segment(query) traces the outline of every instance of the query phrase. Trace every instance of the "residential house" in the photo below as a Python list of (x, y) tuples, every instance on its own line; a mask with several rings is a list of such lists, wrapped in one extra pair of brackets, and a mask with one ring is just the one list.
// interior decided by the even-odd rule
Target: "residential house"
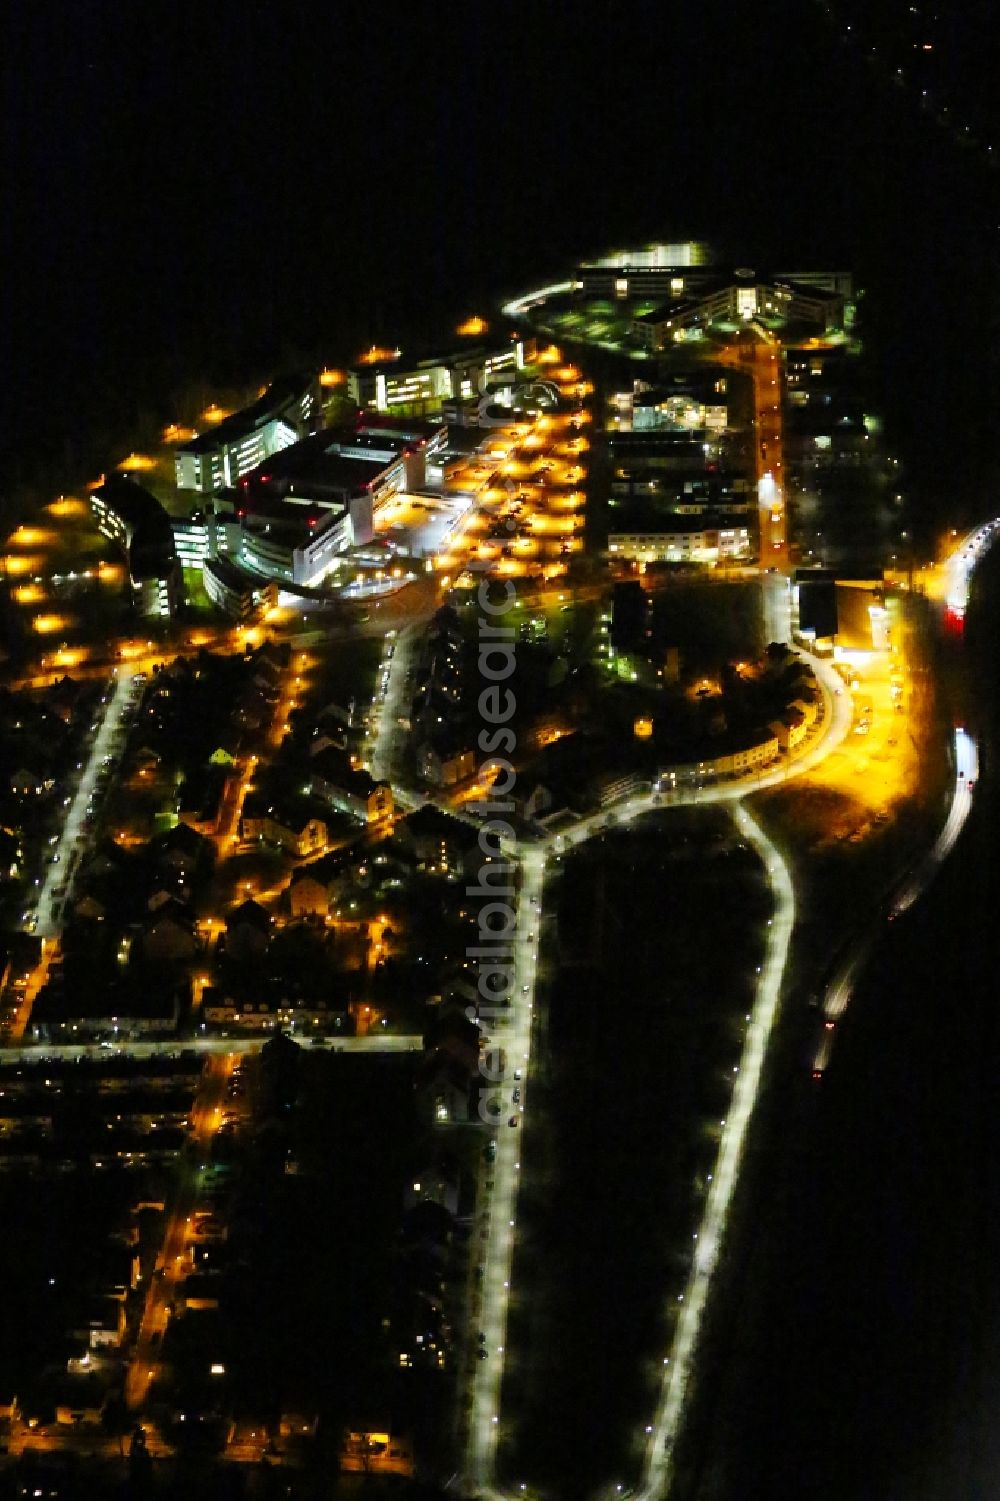
[(123, 1300), (102, 1294), (98, 1294), (90, 1300), (84, 1328), (72, 1332), (82, 1334), (88, 1339), (91, 1349), (119, 1348), (124, 1340), (126, 1325), (126, 1312)]
[(414, 1471), (414, 1461), (412, 1444), (409, 1438), (394, 1435), (386, 1428), (358, 1428), (345, 1430), (339, 1457), (341, 1470), (346, 1473), (389, 1474), (412, 1478)]
[(309, 866), (299, 866), (293, 874), (288, 890), (290, 912), (293, 917), (317, 916), (325, 918), (329, 912), (331, 899), (328, 882), (320, 877), (311, 873)]
[(476, 753), (463, 733), (441, 730), (430, 735), (417, 746), (418, 771), (421, 778), (433, 787), (451, 787), (473, 776), (477, 768)]
[(317, 854), (326, 848), (328, 841), (328, 828), (325, 819), (316, 815), (314, 806), (306, 799), (290, 799), (285, 803), (271, 805), (263, 821), (263, 838), (279, 845), (288, 852), (301, 858)]
[(153, 856), (157, 868), (162, 869), (190, 884), (198, 872), (210, 868), (214, 857), (214, 848), (211, 840), (198, 832), (190, 823), (178, 823), (175, 827), (151, 840), (147, 847), (149, 854)]
[(19, 836), (13, 831), (6, 828), (0, 828), (0, 880), (12, 880), (16, 879), (23, 856)]
[(319, 1424), (318, 1414), (307, 1408), (282, 1407), (279, 1418), (279, 1436), (285, 1439), (301, 1439), (315, 1437)]
[(9, 779), (10, 790), (18, 798), (27, 799), (40, 796), (43, 792), (51, 790), (54, 785), (54, 780), (28, 766), (22, 765), (12, 772)]
[(795, 698), (790, 707), (803, 717), (807, 731), (814, 725), (818, 716), (818, 708), (816, 703), (813, 699)]
[(140, 953), (145, 960), (157, 962), (183, 962), (192, 959), (196, 953), (197, 945), (193, 920), (188, 909), (172, 899), (168, 899), (157, 907), (146, 921), (139, 936)]
[(69, 990), (61, 980), (52, 980), (42, 988), (32, 1008), (30, 1023), (32, 1040), (51, 1043), (83, 1041), (89, 1038), (121, 1038), (166, 1037), (176, 1033), (180, 1012), (180, 994), (176, 986), (135, 984), (122, 979), (116, 983), (102, 983), (100, 977), (95, 977), (95, 983), (86, 991), (75, 985)]
[(787, 752), (796, 748), (804, 738), (807, 730), (806, 718), (798, 709), (790, 707), (767, 727), (774, 736), (781, 750)]
[(67, 724), (71, 723), (81, 704), (81, 700), (86, 691), (82, 683), (65, 675), (45, 691), (43, 701), (45, 706)]
[(288, 888), (289, 905), (292, 916), (297, 917), (312, 915), (326, 917), (332, 902), (345, 892), (351, 882), (353, 863), (342, 851), (334, 851), (295, 869)]
[(231, 1029), (254, 1033), (272, 1031), (279, 1023), (279, 1012), (277, 1003), (267, 999), (244, 999), (235, 997), (221, 986), (207, 986), (202, 990), (201, 1015), (203, 1030), (221, 1029), (225, 1032)]
[(392, 851), (422, 872), (448, 875), (455, 879), (478, 870), (485, 857), (480, 849), (478, 829), (469, 822), (447, 813), (428, 803), (396, 823), (390, 843)]
[(365, 823), (373, 823), (391, 820), (393, 812), (392, 792), (388, 783), (375, 781), (367, 771), (354, 769), (346, 752), (330, 745), (311, 756), (309, 771), (309, 786), (311, 792), (336, 808)]
[(248, 899), (230, 912), (226, 918), (226, 955), (239, 963), (250, 963), (263, 957), (269, 944), (273, 925), (271, 916), (264, 907), (252, 899)]
[(206, 835), (218, 834), (228, 778), (225, 767), (214, 765), (200, 768), (186, 776), (178, 792), (177, 813), (179, 821), (188, 825), (199, 833)]
[(458, 1214), (459, 1200), (459, 1182), (457, 1168), (453, 1162), (437, 1162), (418, 1171), (404, 1192), (404, 1205), (407, 1211), (419, 1204), (430, 1203), (443, 1207), (453, 1217)]

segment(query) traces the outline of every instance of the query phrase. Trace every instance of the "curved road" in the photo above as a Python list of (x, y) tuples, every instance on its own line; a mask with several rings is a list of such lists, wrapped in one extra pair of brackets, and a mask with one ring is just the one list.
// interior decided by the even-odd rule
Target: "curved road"
[[(493, 1186), (481, 1221), (481, 1312), (478, 1322), (486, 1357), (474, 1363), (465, 1420), (467, 1485), (485, 1497), (498, 1498), (496, 1463), (508, 1309), (515, 1239), (522, 1125), (526, 1102), (544, 881), (548, 858), (603, 831), (611, 820), (624, 824), (656, 808), (728, 802), (744, 837), (758, 851), (767, 869), (775, 905), (768, 933), (768, 945), (729, 1110), (722, 1128), (717, 1166), (697, 1234), (698, 1246), (671, 1349), (664, 1359), (664, 1376), (656, 1409), (645, 1429), (646, 1455), (642, 1496), (660, 1494), (666, 1482), (681, 1418), (702, 1313), (736, 1185), (744, 1140), (756, 1099), (764, 1059), (778, 1003), (794, 915), (791, 880), (785, 862), (740, 802), (747, 794), (782, 783), (813, 768), (848, 735), (852, 720), (852, 703), (840, 677), (827, 662), (802, 652), (814, 673), (823, 697), (823, 714), (817, 731), (793, 754), (746, 779), (636, 795), (616, 807), (578, 820), (571, 829), (531, 844), (521, 840), (507, 852), (521, 861), (522, 882), (515, 950), (514, 998), (507, 1018), (492, 1040), (507, 1051), (508, 1069), (517, 1069), (517, 1082), (509, 1074), (499, 1089)], [(383, 660), (368, 760), (376, 775), (390, 776), (398, 757), (400, 716), (413, 643), (413, 632), (404, 632)], [(775, 639), (787, 639), (787, 585), (764, 579), (768, 624)]]
[[(919, 900), (952, 850), (970, 813), (978, 771), (978, 755), (975, 739), (960, 725), (954, 733), (955, 778), (946, 820), (933, 847), (903, 880), (869, 931), (854, 942), (826, 986), (821, 1005), (823, 1021), (812, 1059), (812, 1078), (819, 1082), (829, 1064), (835, 1042), (837, 1024), (846, 1012), (858, 978), (881, 931), (883, 921), (893, 922)], [(944, 564), (945, 579), (944, 604), (952, 615), (963, 619), (968, 600), (970, 577), (979, 561), (1000, 535), (1000, 518), (987, 522), (969, 533), (955, 548)]]
[[(851, 699), (829, 664), (804, 654), (815, 673), (824, 695), (824, 720), (819, 734), (801, 752), (759, 775), (739, 782), (635, 796), (613, 810), (582, 819), (566, 834), (552, 835), (536, 847), (516, 850), (525, 862), (526, 907), (522, 908), (520, 932), (530, 923), (529, 939), (518, 938), (518, 987), (508, 1039), (527, 1076), (539, 923), (532, 902), (540, 900), (547, 860), (553, 853), (589, 838), (613, 821), (626, 823), (656, 807), (732, 801), (735, 822), (766, 866), (774, 903), (766, 950), (729, 1111), (723, 1123), (717, 1164), (696, 1237), (697, 1244), (671, 1348), (663, 1359), (663, 1376), (656, 1408), (644, 1431), (645, 1457), (639, 1494), (646, 1501), (668, 1494), (674, 1446), (680, 1430), (702, 1316), (738, 1179), (743, 1146), (754, 1109), (771, 1031), (776, 1017), (795, 914), (793, 882), (783, 859), (740, 801), (749, 792), (784, 782), (818, 764), (849, 732), (852, 716)], [(507, 1311), (514, 1240), (521, 1112), (513, 1129), (498, 1130), (498, 1152), (493, 1195), (487, 1210), (488, 1228), (483, 1280), (483, 1328), (489, 1353), (474, 1371), (466, 1466), (466, 1481), (489, 1501), (516, 1501), (497, 1487), (495, 1470)], [(975, 743), (963, 729), (956, 731), (956, 782), (948, 818), (936, 844), (892, 900), (890, 920), (917, 900), (955, 844), (969, 810), (977, 772)], [(949, 608), (965, 610), (970, 572), (1000, 527), (997, 520), (966, 537), (949, 562)], [(818, 1059), (828, 1058), (833, 1023), (846, 1005), (853, 982), (870, 950), (871, 936), (857, 945), (829, 986)]]
[(521, 1132), (529, 1064), (543, 886), (548, 858), (605, 830), (610, 820), (624, 824), (657, 808), (707, 803), (732, 803), (734, 821), (765, 864), (774, 903), (767, 946), (728, 1113), (723, 1122), (717, 1162), (697, 1233), (697, 1247), (670, 1350), (663, 1358), (663, 1378), (655, 1410), (644, 1429), (645, 1453), (641, 1497), (664, 1495), (683, 1412), (701, 1318), (736, 1187), (744, 1142), (756, 1099), (770, 1035), (777, 1012), (794, 917), (792, 880), (782, 857), (741, 803), (748, 792), (779, 784), (812, 768), (845, 738), (852, 721), (851, 701), (839, 677), (827, 663), (802, 653), (812, 667), (823, 692), (824, 714), (819, 732), (799, 753), (752, 777), (723, 784), (636, 795), (613, 809), (578, 820), (572, 829), (527, 846), (523, 841), (509, 852), (522, 860), (523, 880), (516, 945), (515, 993), (509, 1021), (496, 1037), (522, 1075), (520, 1104), (507, 1097), (510, 1125), (498, 1125), (494, 1185), (486, 1211), (480, 1327), (488, 1355), (474, 1365), (468, 1418), (465, 1475), (467, 1486), (492, 1501), (505, 1496), (496, 1483), (496, 1453), (501, 1424), (500, 1403), (516, 1221)]

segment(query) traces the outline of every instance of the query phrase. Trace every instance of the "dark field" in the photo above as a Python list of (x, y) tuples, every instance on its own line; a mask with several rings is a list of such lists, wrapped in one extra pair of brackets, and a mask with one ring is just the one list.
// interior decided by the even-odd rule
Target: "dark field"
[(511, 1485), (525, 1479), (553, 1495), (589, 1494), (599, 1483), (632, 1482), (673, 1324), (667, 1311), (684, 1285), (707, 1176), (712, 1170), (760, 952), (760, 929), (771, 908), (755, 854), (742, 847), (726, 814), (661, 814), (595, 841), (566, 861), (548, 896), (560, 915), (542, 941), (551, 977), (533, 1081), (506, 1373), (502, 1473)]

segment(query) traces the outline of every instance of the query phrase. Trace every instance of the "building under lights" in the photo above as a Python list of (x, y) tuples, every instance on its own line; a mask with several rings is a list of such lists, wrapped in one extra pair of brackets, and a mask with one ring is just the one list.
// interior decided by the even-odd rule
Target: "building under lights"
[(277, 584), (272, 580), (266, 580), (248, 573), (226, 558), (216, 557), (205, 560), (202, 574), (205, 590), (210, 600), (226, 615), (242, 624), (250, 623), (277, 604)]
[(749, 520), (708, 514), (694, 520), (689, 516), (659, 516), (652, 522), (649, 517), (616, 521), (608, 537), (608, 553), (612, 560), (646, 563), (679, 563), (712, 564), (751, 559), (754, 551), (755, 529)]
[[(782, 274), (760, 274), (748, 268), (738, 268), (705, 279), (679, 276), (669, 299), (633, 316), (630, 330), (636, 343), (651, 352), (660, 352), (714, 325), (737, 327), (757, 321), (772, 332), (791, 327), (825, 335), (844, 327), (846, 302), (850, 294), (849, 279), (843, 273), (817, 274), (829, 284), (805, 283)], [(848, 284), (844, 291), (839, 284), (846, 279)]]
[(810, 643), (823, 643), (843, 650), (866, 652), (887, 650), (890, 643), (892, 622), (883, 578), (850, 578), (833, 569), (797, 569), (792, 596), (793, 616), (797, 637)]
[(267, 512), (259, 510), (242, 518), (238, 551), (235, 560), (239, 567), (259, 579), (272, 580), (279, 585), (310, 588), (319, 584), (338, 558), (344, 556), (357, 540), (350, 511), (342, 507), (331, 507), (315, 513), (291, 513), (280, 505)]
[(359, 408), (384, 412), (406, 412), (425, 415), (438, 412), (443, 401), (477, 399), (518, 378), (527, 358), (524, 339), (514, 338), (509, 344), (496, 349), (469, 347), (434, 355), (411, 364), (404, 364), (398, 359), (360, 363), (348, 370), (348, 392)]
[(201, 572), (209, 558), (224, 557), (239, 550), (239, 527), (232, 514), (224, 510), (222, 502), (209, 503), (202, 509), (197, 509), (185, 518), (171, 518), (175, 549), (181, 568)]
[(773, 334), (829, 334), (851, 329), (854, 314), (852, 277), (845, 271), (786, 271), (720, 264), (701, 241), (658, 244), (618, 251), (579, 264), (567, 280), (526, 293), (505, 306), (511, 317), (543, 320), (552, 305), (578, 308), (594, 302), (605, 304), (597, 319), (606, 322), (609, 302), (615, 309), (620, 330), (610, 342), (651, 356), (690, 339), (697, 339), (710, 329), (727, 332), (752, 324)]
[(711, 261), (709, 246), (701, 242), (656, 243), (645, 247), (613, 252), (581, 263), (577, 272), (577, 286), (585, 296), (626, 298), (630, 296), (661, 296), (667, 294), (680, 294), (702, 271), (707, 277)]
[(295, 443), (315, 426), (320, 416), (320, 384), (318, 375), (289, 375), (273, 382), (255, 402), (208, 428), (174, 452), (177, 489), (209, 494), (233, 487), (246, 475), (275, 454)]
[(612, 431), (631, 432), (659, 431), (720, 434), (730, 426), (730, 409), (729, 376), (718, 372), (677, 373), (654, 384), (636, 379), (629, 388), (611, 393), (608, 404), (608, 426)]
[(153, 495), (131, 478), (116, 472), (92, 492), (90, 502), (94, 518), (100, 532), (119, 546), (124, 554), (128, 568), (133, 601), (139, 613), (145, 616), (172, 617), (179, 602), (180, 574), (170, 520), (166, 512)]
[(400, 491), (421, 489), (426, 482), (426, 465), (446, 448), (447, 431), (443, 426), (413, 418), (374, 418), (355, 428), (328, 428), (300, 440), (241, 481), (239, 511), (247, 514), (264, 500), (270, 504), (278, 498), (289, 507), (350, 508), (356, 502), (364, 502), (373, 511)]
[(571, 289), (585, 298), (610, 298), (621, 302), (655, 300), (655, 305), (635, 317), (634, 333), (651, 348), (664, 348), (680, 329), (727, 319), (737, 323), (755, 318), (843, 327), (844, 310), (852, 295), (852, 278), (844, 271), (758, 272), (748, 267), (721, 267), (706, 244), (700, 242), (662, 243), (616, 252), (579, 264)]

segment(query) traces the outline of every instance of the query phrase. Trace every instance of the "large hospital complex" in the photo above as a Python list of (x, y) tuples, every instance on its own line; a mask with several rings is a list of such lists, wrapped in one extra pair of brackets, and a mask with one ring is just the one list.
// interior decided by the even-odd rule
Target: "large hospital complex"
[[(209, 599), (233, 618), (249, 620), (273, 603), (279, 590), (308, 596), (337, 590), (357, 567), (416, 570), (437, 550), (468, 504), (444, 491), (448, 463), (466, 457), (483, 430), (510, 421), (514, 402), (534, 389), (524, 380), (525, 342), (514, 335), (500, 349), (468, 346), (406, 366), (397, 352), (374, 352), (345, 373), (344, 383), (358, 415), (351, 425), (326, 425), (321, 372), (291, 374), (274, 381), (248, 406), (204, 427), (174, 451), (176, 502), (172, 516), (134, 477), (116, 474), (91, 496), (92, 509), (101, 531), (124, 550), (136, 602), (142, 614), (171, 615), (179, 601), (184, 570), (199, 572)], [(393, 520), (405, 496), (422, 512), (411, 526)]]
[[(274, 381), (243, 409), (208, 422), (176, 449), (170, 514), (130, 476), (115, 475), (91, 497), (98, 525), (126, 552), (137, 607), (147, 614), (171, 614), (182, 594), (183, 575), (200, 573), (208, 598), (233, 618), (249, 620), (283, 595), (306, 598), (380, 592), (448, 557), (473, 499), (448, 479), (475, 454), (489, 455), (491, 429), (559, 404), (558, 382), (549, 377), (543, 341), (551, 336), (562, 349), (584, 344), (608, 353), (594, 433), (604, 465), (607, 529), (591, 525), (590, 544), (619, 564), (789, 563), (788, 506), (808, 503), (829, 473), (865, 462), (872, 433), (849, 379), (855, 295), (847, 272), (760, 270), (718, 262), (703, 244), (687, 242), (648, 246), (581, 261), (568, 279), (516, 297), (502, 311), (521, 330), (493, 346), (466, 339), (450, 350), (408, 360), (397, 350), (373, 348), (346, 372), (294, 372)], [(479, 557), (491, 556), (492, 534), (480, 544)], [(565, 543), (563, 554), (583, 545), (578, 537)]]

